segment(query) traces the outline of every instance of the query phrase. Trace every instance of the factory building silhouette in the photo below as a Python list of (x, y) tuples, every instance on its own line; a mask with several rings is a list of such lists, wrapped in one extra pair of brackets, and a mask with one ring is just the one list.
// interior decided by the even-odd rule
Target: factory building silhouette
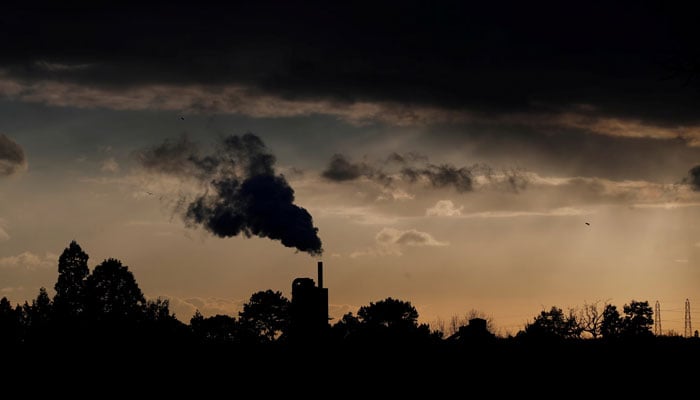
[(328, 313), (328, 289), (323, 287), (323, 262), (318, 260), (317, 269), (318, 267), (317, 286), (312, 278), (305, 277), (295, 278), (292, 284), (292, 296), (290, 318), (290, 329), (289, 334), (290, 340), (296, 343), (305, 343), (310, 344), (317, 343), (324, 340), (328, 333), (330, 327)]

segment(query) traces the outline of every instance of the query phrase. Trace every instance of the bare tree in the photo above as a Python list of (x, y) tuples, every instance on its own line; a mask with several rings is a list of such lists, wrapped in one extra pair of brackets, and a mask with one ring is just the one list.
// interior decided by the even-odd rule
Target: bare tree
[(597, 300), (591, 303), (585, 302), (582, 308), (578, 312), (578, 321), (582, 331), (590, 335), (594, 340), (601, 336), (601, 329), (603, 318), (603, 311), (608, 303), (610, 302), (606, 301)]
[(435, 331), (442, 332), (444, 336), (446, 332), (446, 322), (439, 315), (430, 325)]
[(579, 313), (576, 308), (568, 308), (568, 314), (566, 317), (567, 324), (568, 326), (570, 337), (575, 338), (581, 338), (582, 334), (584, 331), (583, 326), (581, 325)]
[(682, 337), (681, 333), (675, 330), (671, 329), (668, 329), (664, 335), (664, 336), (671, 337)]
[(467, 320), (466, 316), (456, 315), (452, 315), (448, 323), (447, 330), (445, 333), (448, 337), (458, 332), (459, 328), (468, 324), (468, 320)]

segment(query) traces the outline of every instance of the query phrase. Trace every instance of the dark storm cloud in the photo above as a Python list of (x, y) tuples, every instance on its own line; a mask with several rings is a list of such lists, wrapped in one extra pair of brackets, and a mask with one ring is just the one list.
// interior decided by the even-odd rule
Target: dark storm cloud
[(16, 78), (70, 81), (115, 88), (151, 83), (198, 84), (238, 84), (288, 99), (323, 99), (345, 101), (385, 101), (434, 106), (485, 113), (526, 112), (544, 109), (553, 113), (582, 103), (596, 106), (597, 113), (672, 124), (688, 124), (700, 121), (697, 111), (697, 91), (684, 86), (685, 77), (664, 79), (688, 63), (683, 60), (698, 53), (698, 25), (692, 12), (677, 4), (628, 1), (615, 2), (591, 1), (572, 6), (564, 2), (392, 2), (287, 2), (277, 1), (192, 3), (173, 1), (110, 8), (94, 5), (64, 7), (56, 2), (44, 7), (21, 3), (5, 7), (0, 17), (0, 35), (3, 51), (2, 68)]
[(0, 134), (0, 176), (9, 176), (20, 170), (26, 166), (26, 160), (23, 148), (4, 134)]
[(700, 165), (697, 165), (689, 170), (686, 178), (684, 178), (683, 182), (691, 187), (695, 191), (700, 191)]
[(249, 133), (242, 136), (228, 136), (222, 139), (213, 152), (206, 154), (185, 137), (175, 142), (169, 141), (140, 153), (138, 158), (142, 166), (149, 171), (196, 179), (208, 184), (208, 190), (186, 204), (183, 217), (187, 222), (196, 226), (202, 226), (213, 234), (223, 238), (241, 235), (248, 237), (257, 236), (279, 241), (285, 246), (316, 255), (322, 254), (322, 244), (311, 216), (307, 210), (294, 204), (294, 191), (283, 176), (275, 173), (274, 165), (276, 160), (259, 137)]

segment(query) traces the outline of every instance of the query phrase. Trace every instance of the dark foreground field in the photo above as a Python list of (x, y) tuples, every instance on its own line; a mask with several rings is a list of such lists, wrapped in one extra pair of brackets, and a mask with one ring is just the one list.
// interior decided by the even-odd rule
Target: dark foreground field
[(64, 394), (87, 398), (150, 397), (238, 398), (313, 397), (353, 398), (362, 397), (453, 397), (464, 398), (516, 396), (531, 398), (630, 398), (657, 395), (668, 398), (675, 393), (697, 394), (698, 370), (697, 363), (700, 358), (700, 339), (655, 338), (634, 343), (611, 343), (589, 340), (555, 343), (526, 343), (512, 339), (501, 339), (486, 343), (437, 343), (426, 345), (364, 343), (304, 346), (276, 345), (253, 346), (188, 344), (182, 345), (151, 343), (147, 345), (100, 343), (93, 342), (86, 346), (21, 346), (3, 350), (2, 375), (3, 386), (16, 388), (31, 394)]

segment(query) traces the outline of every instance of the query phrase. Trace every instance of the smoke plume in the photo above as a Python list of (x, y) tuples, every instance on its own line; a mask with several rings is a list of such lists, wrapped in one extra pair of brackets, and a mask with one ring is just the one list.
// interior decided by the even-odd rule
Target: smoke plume
[(693, 191), (700, 191), (700, 165), (696, 165), (688, 171), (687, 177), (683, 181), (684, 183), (689, 185)]
[(15, 142), (4, 134), (0, 134), (0, 176), (9, 176), (26, 167), (26, 160), (24, 152), (21, 146), (20, 146)]
[(256, 236), (280, 241), (283, 245), (314, 255), (322, 254), (322, 244), (310, 213), (305, 209), (294, 204), (294, 191), (283, 176), (275, 173), (274, 165), (276, 160), (259, 137), (251, 133), (240, 136), (232, 135), (222, 139), (215, 151), (207, 155), (194, 143), (185, 137), (175, 141), (167, 141), (160, 145), (139, 153), (139, 161), (145, 170), (187, 178), (194, 178), (205, 184), (207, 189), (192, 200), (185, 203), (182, 215), (188, 225), (201, 226), (218, 237), (231, 237), (241, 235), (248, 237)]

